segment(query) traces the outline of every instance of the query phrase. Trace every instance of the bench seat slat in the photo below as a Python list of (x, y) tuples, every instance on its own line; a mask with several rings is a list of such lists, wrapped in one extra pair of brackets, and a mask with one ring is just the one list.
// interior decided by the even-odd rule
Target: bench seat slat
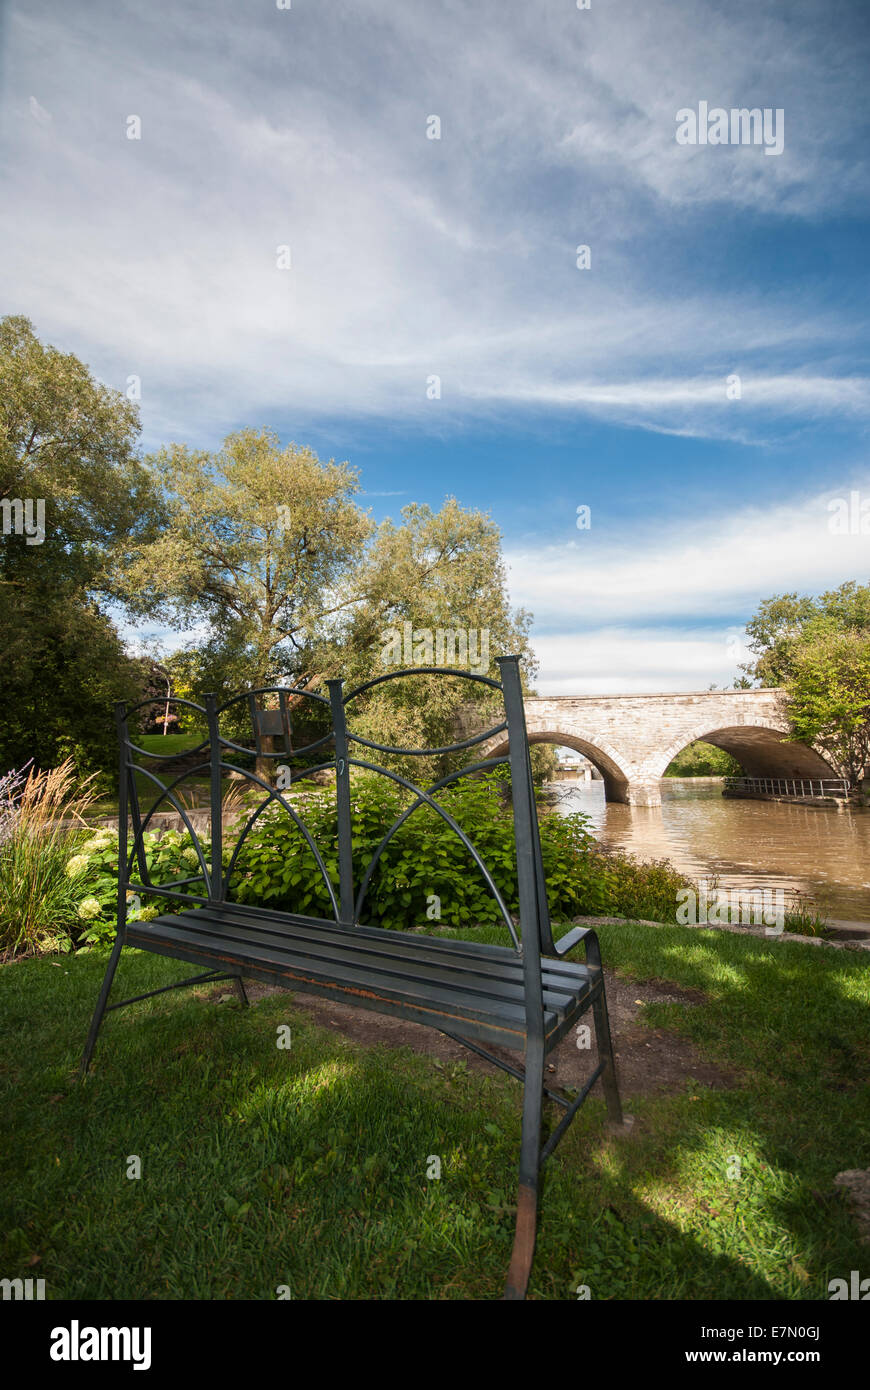
[[(514, 986), (518, 1000), (524, 998), (521, 958), (511, 948), (502, 948), (505, 954), (495, 959), (455, 953), (452, 941), (419, 935), (411, 936), (377, 929), (363, 936), (355, 929), (336, 927), (325, 929), (303, 922), (287, 927), (283, 921), (276, 923), (264, 915), (258, 920), (234, 918), (232, 912), (203, 910), (184, 914), (166, 914), (162, 920), (183, 924), (191, 929), (225, 935), (228, 941), (254, 940), (282, 949), (289, 940), (328, 960), (350, 952), (355, 959), (395, 963), (396, 973), (404, 976), (407, 971), (427, 967), (432, 972), (448, 972), (455, 977), (458, 973), (473, 988), (479, 982), (485, 990), (487, 981), (495, 982), (499, 988), (509, 983)], [(578, 979), (588, 974), (586, 966), (544, 959), (542, 968), (545, 990), (571, 998), (576, 995)]]
[[(412, 973), (401, 973), (391, 967), (394, 963), (386, 951), (381, 962), (356, 957), (350, 947), (341, 953), (325, 948), (310, 949), (309, 944), (288, 938), (279, 945), (258, 940), (255, 933), (234, 936), (209, 930), (204, 923), (196, 929), (183, 918), (168, 917), (143, 924), (137, 932), (127, 935), (131, 945), (143, 939), (155, 938), (201, 945), (210, 952), (217, 950), (225, 960), (259, 960), (292, 972), (302, 971), (351, 983), (357, 980), (365, 988), (378, 985), (398, 998), (407, 991), (428, 999), (440, 997), (452, 1005), (462, 1001), (484, 1013), (491, 1012), (523, 1019), (525, 1012), (512, 981), (504, 981), (502, 989), (487, 993), (468, 987), (462, 977), (452, 980), (420, 966)], [(545, 1000), (554, 1016), (563, 1015), (570, 999), (562, 992)]]
[[(294, 931), (298, 928), (337, 933), (343, 936), (351, 931), (355, 938), (368, 938), (381, 942), (388, 929), (355, 924), (351, 926), (339, 924), (333, 920), (295, 914), (276, 909), (273, 913), (265, 906), (258, 907), (228, 902), (199, 909), (200, 913), (217, 913), (221, 921), (236, 922), (250, 921), (271, 931)], [(515, 948), (491, 943), (432, 936), (422, 933), (412, 933), (388, 930), (390, 936), (403, 943), (412, 951), (420, 942), (433, 950), (442, 950), (451, 957), (468, 956), (484, 961), (513, 962), (522, 974), (521, 959)], [(564, 973), (573, 978), (577, 964), (567, 959), (542, 956), (542, 968), (557, 973)]]
[[(470, 976), (465, 965), (452, 972), (440, 950), (434, 961), (426, 957), (426, 943), (436, 940), (449, 948), (453, 943), (431, 938), (413, 937), (415, 959), (395, 953), (397, 933), (374, 931), (363, 944), (354, 929), (339, 928), (341, 941), (323, 942), (287, 932), (283, 918), (280, 932), (264, 930), (263, 914), (257, 922), (227, 923), (224, 912), (205, 909), (177, 916), (169, 914), (149, 922), (131, 922), (126, 936), (130, 945), (208, 964), (232, 965), (297, 988), (323, 994), (384, 1012), (405, 1014), (421, 1021), (519, 1047), (526, 1033), (522, 986), (515, 974), (516, 956), (510, 951), (502, 979), (491, 974)], [(546, 1035), (562, 1034), (593, 986), (587, 969), (574, 964), (575, 979), (570, 991), (562, 971), (552, 985), (544, 978), (544, 1026)]]
[[(202, 914), (188, 914), (184, 918), (174, 917), (171, 925), (210, 940), (220, 939), (227, 950), (236, 950), (242, 959), (249, 950), (265, 948), (268, 953), (277, 952), (279, 959), (302, 956), (306, 961), (317, 962), (327, 971), (338, 965), (361, 971), (373, 971), (396, 982), (414, 982), (423, 987), (435, 990), (460, 990), (465, 994), (521, 1005), (525, 999), (522, 981), (512, 970), (500, 978), (491, 974), (481, 976), (458, 965), (452, 967), (440, 957), (434, 963), (418, 951), (414, 959), (394, 954), (391, 942), (384, 942), (379, 953), (370, 942), (364, 948), (355, 943), (350, 933), (344, 943), (324, 942), (317, 937), (278, 936), (250, 928), (215, 931), (211, 922), (195, 920)], [(544, 980), (544, 1003), (561, 1017), (578, 993), (578, 979), (570, 988), (562, 976), (553, 985)], [(581, 989), (587, 972), (578, 977)]]

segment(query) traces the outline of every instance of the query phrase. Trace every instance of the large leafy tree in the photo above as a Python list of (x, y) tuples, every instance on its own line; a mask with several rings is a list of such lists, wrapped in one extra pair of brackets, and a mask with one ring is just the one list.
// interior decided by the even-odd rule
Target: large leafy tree
[(868, 742), (870, 738), (870, 585), (851, 581), (816, 597), (788, 593), (765, 600), (746, 628), (756, 660), (743, 668), (758, 684), (785, 688), (793, 738), (820, 748), (854, 785), (868, 773)]
[(245, 430), (228, 437), (216, 455), (172, 444), (150, 460), (163, 493), (164, 523), (158, 535), (146, 539), (114, 577), (128, 607), (183, 631), (197, 627), (208, 632), (202, 648), (212, 674), (222, 673), (222, 684), (257, 687), (289, 674), (309, 679), (321, 674), (313, 670), (354, 596), (353, 575), (363, 562), (364, 548), (373, 524), (353, 499), (358, 487), (357, 475), (347, 464), (321, 463), (311, 450), (290, 445), (283, 449), (270, 431)]
[(106, 570), (127, 538), (145, 535), (154, 522), (155, 495), (148, 472), (136, 454), (139, 426), (138, 407), (119, 392), (100, 383), (77, 357), (41, 343), (26, 317), (12, 316), (0, 320), (0, 498), (45, 500), (45, 539), (28, 547), (21, 536), (6, 536), (3, 548), (3, 583), (12, 587), (49, 581), (53, 589), (75, 595), (109, 586)]
[[(499, 529), (489, 516), (464, 509), (451, 497), (437, 514), (425, 505), (413, 504), (402, 509), (400, 525), (385, 521), (370, 546), (361, 602), (353, 609), (342, 654), (348, 683), (387, 673), (398, 666), (431, 664), (431, 649), (437, 664), (453, 664), (447, 651), (439, 662), (438, 637), (457, 631), (467, 634), (470, 658), (476, 657), (475, 673), (497, 677), (496, 656), (511, 653), (521, 654), (527, 684), (537, 669), (529, 644), (530, 614), (510, 610)], [(391, 743), (406, 747), (443, 746), (485, 727), (498, 707), (485, 685), (431, 675), (378, 686), (356, 711), (352, 727), (382, 742), (388, 730)], [(533, 751), (536, 770), (543, 775), (555, 767), (554, 749), (542, 747)], [(442, 759), (428, 767), (429, 772), (445, 771), (455, 762), (467, 762), (469, 753), (454, 759)]]
[(112, 710), (115, 701), (141, 699), (141, 672), (125, 653), (113, 623), (93, 604), (82, 600), (57, 603), (46, 601), (46, 596), (28, 586), (0, 615), (0, 642), (4, 658), (0, 672), (0, 767), (22, 766), (31, 757), (38, 768), (53, 766), (70, 754), (79, 773), (116, 768), (117, 744)]
[(750, 648), (756, 659), (741, 668), (758, 684), (771, 687), (786, 685), (794, 668), (794, 655), (804, 642), (836, 632), (870, 634), (870, 585), (850, 581), (816, 598), (791, 592), (764, 600), (746, 628)]
[(870, 634), (852, 630), (817, 634), (798, 643), (792, 654), (787, 685), (791, 726), (795, 737), (818, 746), (855, 786), (865, 777), (870, 776)]
[(16, 315), (0, 320), (0, 497), (11, 520), (14, 500), (44, 506), (44, 535), (29, 538), (8, 528), (0, 539), (0, 699), (0, 764), (11, 765), (32, 757), (44, 765), (73, 750), (81, 766), (100, 766), (112, 757), (111, 699), (126, 697), (135, 689), (136, 670), (125, 654), (115, 630), (98, 605), (100, 596), (111, 593), (111, 574), (130, 539), (145, 535), (155, 522), (155, 496), (147, 471), (137, 457), (138, 414), (134, 404), (96, 380), (80, 359), (40, 343), (28, 319)]
[[(531, 673), (527, 615), (510, 613), (498, 530), (491, 519), (448, 499), (439, 513), (417, 503), (404, 509), (399, 524), (388, 521), (377, 527), (357, 502), (358, 474), (346, 464), (320, 461), (310, 449), (282, 444), (269, 430), (245, 430), (229, 436), (215, 454), (172, 445), (155, 456), (152, 466), (163, 487), (165, 525), (158, 536), (142, 543), (116, 579), (128, 605), (186, 631), (198, 626), (205, 634), (175, 664), (176, 674), (193, 694), (254, 688), (284, 679), (313, 689), (337, 674), (356, 681), (390, 670), (389, 638), (409, 623), (415, 631), (468, 630), (487, 633), (488, 659), (480, 669), (485, 674), (497, 654), (520, 650)], [(369, 732), (405, 746), (444, 742), (469, 686), (422, 678), (413, 688), (380, 687), (361, 716)], [(483, 686), (472, 691), (478, 704)]]

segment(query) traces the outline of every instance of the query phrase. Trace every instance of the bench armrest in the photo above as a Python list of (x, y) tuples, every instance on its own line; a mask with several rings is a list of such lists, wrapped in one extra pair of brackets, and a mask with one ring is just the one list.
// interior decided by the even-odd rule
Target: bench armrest
[(600, 949), (596, 932), (591, 927), (575, 927), (554, 943), (556, 956), (562, 957), (583, 940), (586, 944), (586, 951), (587, 961), (597, 966), (601, 965)]

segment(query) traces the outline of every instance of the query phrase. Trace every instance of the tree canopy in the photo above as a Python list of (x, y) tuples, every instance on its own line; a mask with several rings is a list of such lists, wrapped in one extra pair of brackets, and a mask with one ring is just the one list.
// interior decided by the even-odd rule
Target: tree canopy
[[(135, 671), (112, 624), (98, 606), (98, 597), (110, 593), (110, 575), (131, 536), (144, 535), (156, 522), (156, 499), (149, 475), (136, 453), (138, 413), (134, 403), (97, 381), (79, 358), (40, 343), (28, 319), (17, 316), (0, 319), (0, 501), (4, 502), (4, 533), (0, 539), (0, 696), (4, 714), (0, 726), (0, 765), (16, 765), (31, 757), (46, 766), (73, 750), (81, 767), (105, 764), (112, 751), (111, 701), (135, 690)], [(15, 503), (43, 509), (39, 534), (24, 535), (13, 526)]]
[(38, 544), (26, 545), (23, 536), (5, 537), (2, 582), (11, 588), (40, 582), (76, 594), (107, 587), (106, 570), (129, 537), (146, 534), (154, 524), (156, 499), (149, 474), (136, 452), (139, 429), (138, 407), (121, 394), (97, 381), (83, 362), (39, 341), (30, 322), (22, 316), (10, 316), (0, 320), (0, 498), (43, 499), (45, 506), (45, 538)]
[(799, 643), (794, 651), (787, 683), (790, 721), (795, 738), (818, 746), (855, 786), (870, 773), (870, 634), (856, 630), (827, 632)]
[(786, 685), (792, 672), (795, 652), (803, 642), (835, 632), (855, 632), (870, 635), (870, 584), (848, 581), (837, 588), (814, 597), (789, 593), (765, 599), (746, 627), (750, 648), (756, 659), (740, 668), (759, 684), (771, 687)]
[[(322, 462), (309, 448), (282, 444), (272, 431), (248, 429), (229, 436), (215, 454), (175, 445), (158, 453), (151, 462), (162, 489), (163, 527), (157, 536), (144, 540), (116, 580), (129, 607), (184, 630), (199, 629), (193, 647), (169, 662), (191, 695), (260, 687), (283, 681), (312, 688), (339, 674), (351, 682), (386, 673), (392, 666), (430, 664), (417, 659), (428, 632), (472, 633), (478, 674), (487, 674), (499, 653), (520, 652), (530, 675), (533, 668), (528, 642), (528, 615), (510, 611), (499, 531), (491, 519), (448, 498), (439, 512), (419, 503), (404, 507), (399, 523), (387, 519), (378, 526), (356, 501), (359, 474), (346, 463)], [(405, 686), (381, 686), (367, 703), (363, 719), (367, 729), (404, 746), (450, 742), (449, 727), (462, 700), (457, 684), (430, 677)], [(390, 639), (407, 625), (422, 638), (412, 644), (412, 661), (393, 660)], [(464, 685), (472, 703), (480, 703), (481, 686)]]
[(766, 599), (746, 628), (756, 660), (742, 669), (764, 686), (782, 686), (787, 693), (789, 718), (794, 739), (818, 746), (854, 785), (870, 772), (870, 585), (849, 581), (817, 598), (791, 593)]

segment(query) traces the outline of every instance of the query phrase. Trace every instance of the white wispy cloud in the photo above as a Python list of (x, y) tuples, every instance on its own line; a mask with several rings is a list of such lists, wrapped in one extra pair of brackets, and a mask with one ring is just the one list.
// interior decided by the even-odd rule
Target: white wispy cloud
[(534, 688), (543, 695), (638, 693), (654, 691), (707, 690), (712, 683), (722, 688), (730, 686), (737, 673), (737, 665), (749, 659), (742, 630), (736, 626), (732, 629), (687, 629), (673, 626), (665, 631), (640, 627), (596, 628), (579, 632), (536, 636), (532, 642), (541, 668)]
[[(3, 112), (7, 146), (6, 196), (0, 213), (6, 302), (117, 385), (137, 373), (149, 443), (173, 435), (208, 442), (239, 423), (284, 411), (295, 423), (350, 414), (441, 422), (512, 404), (550, 406), (664, 432), (742, 437), (774, 427), (771, 417), (867, 416), (868, 382), (838, 362), (863, 327), (857, 307), (832, 309), (806, 291), (797, 301), (763, 283), (709, 284), (688, 259), (676, 290), (661, 287), (661, 258), (687, 210), (717, 219), (723, 208), (811, 219), (866, 196), (866, 163), (851, 157), (849, 114), (859, 94), (860, 63), (830, 63), (829, 38), (810, 8), (790, 5), (788, 14), (689, 0), (663, 8), (634, 0), (615, 9), (448, 3), (398, 6), (379, 0), (316, 9), (241, 11), (226, 3), (94, 4), (67, 12), (39, 0), (7, 7)], [(675, 112), (700, 100), (785, 109), (786, 150), (773, 160), (757, 148), (683, 148), (674, 141)], [(744, 376), (741, 415), (716, 410), (722, 379), (733, 370)], [(573, 249), (581, 241), (593, 246), (593, 270), (576, 270)], [(442, 117), (442, 140), (426, 141), (424, 123), (432, 112)], [(444, 383), (435, 416), (425, 385), (432, 373)], [(276, 248), (292, 248), (292, 270), (276, 269)], [(130, 114), (141, 117), (142, 140), (125, 138)], [(51, 94), (49, 114), (31, 93)]]
[(748, 656), (743, 627), (762, 599), (785, 592), (816, 594), (837, 587), (846, 580), (870, 581), (870, 533), (860, 534), (860, 512), (852, 504), (853, 532), (832, 530), (836, 517), (833, 499), (842, 499), (847, 513), (852, 490), (870, 513), (870, 472), (863, 479), (774, 506), (721, 509), (682, 518), (679, 526), (643, 525), (596, 531), (595, 526), (565, 545), (535, 544), (507, 555), (513, 602), (534, 612), (533, 645), (540, 661), (539, 687), (543, 693), (600, 692), (617, 690), (704, 689), (711, 683), (729, 685)]

